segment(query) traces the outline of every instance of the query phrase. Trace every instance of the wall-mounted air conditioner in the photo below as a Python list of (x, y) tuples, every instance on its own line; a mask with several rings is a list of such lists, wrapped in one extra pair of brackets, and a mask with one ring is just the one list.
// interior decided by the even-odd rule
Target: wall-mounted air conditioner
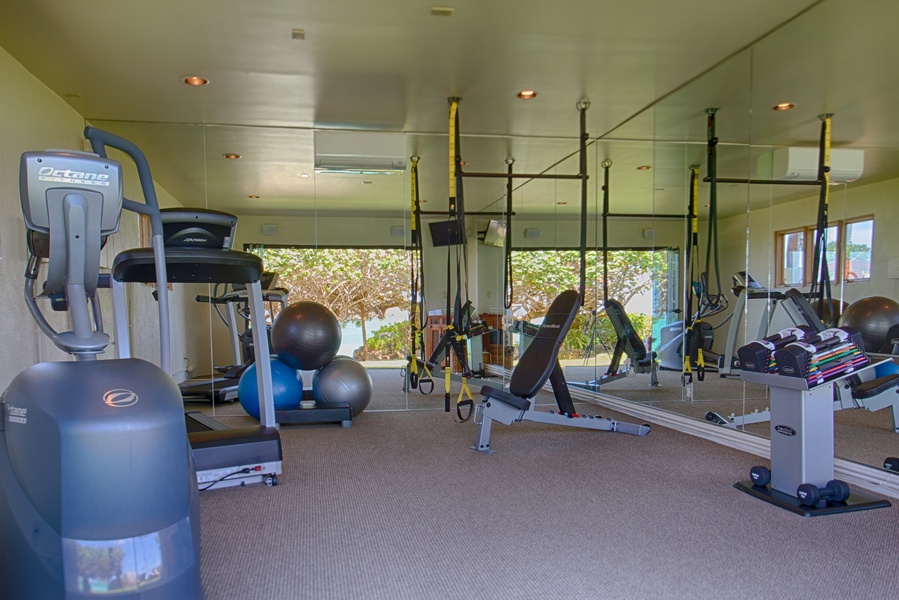
[[(759, 157), (757, 164), (757, 173), (759, 178), (788, 181), (816, 181), (818, 174), (819, 149), (811, 147), (782, 147)], [(830, 151), (830, 182), (839, 183), (855, 181), (862, 176), (864, 168), (864, 151), (860, 149), (837, 148)]]
[(377, 174), (396, 174), (405, 172), (407, 160), (406, 139), (405, 134), (399, 133), (334, 131), (316, 131), (314, 136), (315, 150), (315, 160), (314, 169), (316, 173), (335, 173), (372, 175)]

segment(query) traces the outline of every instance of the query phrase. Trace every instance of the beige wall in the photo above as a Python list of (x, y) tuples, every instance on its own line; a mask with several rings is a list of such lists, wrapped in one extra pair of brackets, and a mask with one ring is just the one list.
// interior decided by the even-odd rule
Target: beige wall
[[(24, 225), (19, 199), (18, 176), (19, 161), (22, 152), (55, 148), (82, 149), (82, 133), (85, 123), (84, 118), (35, 78), (4, 50), (0, 48), (0, 79), (3, 83), (0, 98), (0, 129), (4, 142), (0, 147), (0, 241), (0, 295), (3, 299), (3, 309), (0, 313), (0, 329), (3, 341), (0, 345), (0, 389), (4, 388), (16, 374), (31, 365), (46, 360), (66, 360), (67, 356), (39, 331), (23, 301), (23, 274), (27, 258)], [(132, 286), (133, 355), (158, 363), (158, 327), (155, 314), (156, 306), (145, 286)], [(111, 237), (101, 260), (108, 268), (114, 255), (124, 249), (138, 246), (138, 221), (136, 215), (124, 212), (119, 233)], [(172, 306), (173, 330), (183, 330), (191, 305), (183, 301), (186, 290), (174, 291)], [(178, 371), (187, 355), (199, 352), (191, 347), (190, 337), (175, 333), (173, 337), (173, 370)], [(137, 181), (136, 170), (124, 159), (126, 196), (138, 200), (142, 199)], [(105, 330), (112, 333), (113, 317), (110, 303), (101, 291)], [(65, 316), (47, 311), (50, 322), (59, 330), (68, 329)], [(162, 206), (178, 206), (178, 201), (157, 187)], [(105, 352), (104, 358), (111, 358), (115, 353), (114, 345)]]
[[(3, 340), (0, 344), (0, 388), (4, 388), (19, 371), (41, 360), (56, 360), (64, 358), (65, 354), (58, 350), (41, 334), (22, 300), (23, 274), (27, 258), (24, 224), (19, 201), (18, 167), (21, 154), (26, 151), (50, 148), (81, 148), (80, 132), (83, 127), (83, 119), (30, 74), (6, 52), (0, 49), (0, 80), (3, 88), (0, 94), (0, 126), (3, 142), (0, 146), (0, 217), (0, 295), (3, 299), (3, 309), (0, 313), (0, 326)], [(65, 322), (55, 317), (51, 322), (57, 327)]]
[[(722, 287), (729, 290), (731, 273), (747, 269), (756, 280), (766, 287), (774, 285), (774, 232), (814, 225), (817, 217), (818, 197), (816, 193), (800, 199), (753, 210), (749, 213), (723, 219), (719, 223)], [(861, 298), (878, 295), (895, 299), (899, 298), (899, 279), (889, 279), (888, 266), (890, 259), (899, 257), (899, 237), (895, 233), (899, 224), (899, 215), (894, 209), (895, 199), (899, 193), (899, 179), (865, 185), (857, 184), (850, 187), (835, 186), (831, 188), (829, 218), (830, 222), (874, 215), (874, 240), (871, 281), (847, 283), (833, 288), (833, 296), (850, 303)], [(750, 334), (754, 333), (762, 311), (756, 311), (748, 315), (744, 314), (741, 322), (750, 326)], [(777, 312), (772, 327), (776, 328), (789, 325), (784, 314)], [(722, 342), (726, 336), (726, 328), (722, 328), (720, 337), (716, 335), (716, 350), (723, 350)], [(711, 321), (716, 324), (731, 312), (727, 311)], [(737, 342), (742, 343), (749, 339), (743, 334)], [(730, 301), (733, 309), (733, 296), (727, 291)], [(763, 192), (765, 186), (757, 186)]]

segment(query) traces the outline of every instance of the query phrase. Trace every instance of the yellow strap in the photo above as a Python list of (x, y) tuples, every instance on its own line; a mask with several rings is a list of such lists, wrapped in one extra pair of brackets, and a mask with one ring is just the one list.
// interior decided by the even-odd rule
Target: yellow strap
[[(693, 175), (692, 179), (693, 183), (693, 198), (698, 200), (699, 194), (699, 176), (698, 178), (699, 169), (698, 165), (691, 167)], [(699, 228), (698, 209), (697, 211), (694, 206), (694, 214), (691, 219), (692, 225), (692, 234), (698, 234)]]
[(688, 338), (692, 331), (692, 327), (686, 327), (684, 333), (683, 340), (681, 346), (681, 350), (683, 358), (683, 374), (692, 374), (691, 358), (687, 342)]
[(458, 108), (458, 99), (450, 99), (449, 124), (449, 194), (450, 198), (456, 198), (455, 168), (456, 144), (455, 140), (456, 136), (456, 116)]
[(831, 125), (832, 119), (831, 115), (826, 115), (824, 118), (825, 131), (824, 132), (824, 166), (826, 167), (823, 174), (825, 190), (824, 195), (824, 200), (825, 208), (829, 202), (830, 166), (831, 144)]
[(416, 223), (415, 214), (416, 208), (417, 174), (418, 157), (412, 157), (411, 180), (411, 210), (410, 214), (412, 215), (411, 226), (412, 232), (416, 231)]
[(473, 396), (467, 382), (463, 377), (462, 382), (462, 387), (458, 395), (457, 400), (457, 405), (462, 403), (463, 395), (468, 397), (468, 399), (473, 400)]

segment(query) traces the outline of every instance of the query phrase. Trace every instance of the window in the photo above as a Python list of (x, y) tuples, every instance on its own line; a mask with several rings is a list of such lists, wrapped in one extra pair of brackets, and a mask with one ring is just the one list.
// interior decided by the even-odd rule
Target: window
[(844, 263), (845, 267), (844, 276), (847, 281), (869, 280), (871, 276), (871, 256), (873, 244), (873, 219), (867, 219), (846, 223), (846, 238)]
[(804, 230), (779, 233), (777, 239), (778, 258), (777, 265), (777, 284), (781, 286), (792, 286), (803, 285), (805, 277), (805, 253)]
[[(825, 258), (827, 265), (827, 272), (831, 280), (835, 282), (840, 280), (837, 271), (838, 258), (840, 245), (840, 225), (830, 225), (825, 232), (825, 236), (822, 241), (825, 248)], [(815, 245), (817, 233), (817, 229), (811, 228), (807, 228), (807, 234), (809, 238), (806, 263), (806, 271), (808, 274), (808, 283), (811, 283), (811, 279), (815, 278), (814, 267)]]
[[(824, 236), (825, 252), (828, 273), (833, 283), (871, 280), (871, 260), (873, 245), (873, 216), (866, 216), (845, 221), (840, 221), (828, 226)], [(775, 232), (775, 247), (776, 251), (775, 276), (776, 286), (799, 286), (810, 285), (816, 274), (813, 273), (816, 231), (813, 226)]]

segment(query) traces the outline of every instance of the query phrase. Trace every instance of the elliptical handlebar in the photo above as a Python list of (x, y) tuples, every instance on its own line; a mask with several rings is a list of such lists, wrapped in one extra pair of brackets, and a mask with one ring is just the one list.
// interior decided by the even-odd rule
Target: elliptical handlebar
[(151, 231), (154, 236), (163, 234), (162, 220), (154, 185), (148, 162), (143, 152), (133, 143), (106, 131), (87, 125), (84, 130), (84, 137), (90, 141), (93, 152), (103, 158), (107, 158), (106, 146), (120, 150), (130, 157), (136, 166), (144, 199), (143, 203), (134, 201), (127, 198), (123, 200), (123, 207), (134, 212), (147, 215), (151, 222)]
[(131, 158), (136, 166), (144, 199), (143, 203), (128, 199), (123, 199), (123, 208), (146, 216), (150, 219), (152, 241), (150, 245), (153, 249), (157, 279), (157, 298), (160, 323), (160, 367), (168, 373), (171, 373), (169, 315), (167, 288), (168, 279), (164, 252), (163, 233), (163, 225), (154, 183), (146, 156), (135, 144), (112, 133), (87, 125), (84, 130), (84, 137), (90, 141), (93, 152), (101, 157), (106, 158), (106, 146), (118, 149)]

